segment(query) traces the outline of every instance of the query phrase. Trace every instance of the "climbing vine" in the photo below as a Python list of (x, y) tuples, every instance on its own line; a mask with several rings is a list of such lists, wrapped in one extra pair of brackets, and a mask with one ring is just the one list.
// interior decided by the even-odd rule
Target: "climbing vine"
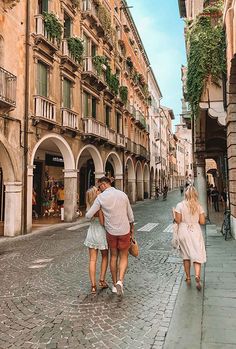
[(119, 91), (120, 96), (121, 100), (124, 104), (126, 104), (128, 99), (128, 90), (127, 86), (120, 86)]
[(111, 68), (107, 59), (105, 56), (96, 56), (94, 57), (93, 58), (93, 63), (97, 72), (98, 76), (101, 76), (103, 69), (105, 72), (105, 79), (110, 90), (116, 95), (118, 95), (119, 91), (119, 80), (116, 75), (112, 73)]
[(222, 76), (226, 71), (226, 43), (223, 25), (221, 7), (221, 1), (217, 1), (215, 4), (206, 7), (202, 13), (197, 17), (195, 21), (187, 23), (187, 36), (188, 58), (187, 87), (187, 98), (191, 106), (193, 116), (196, 116), (198, 111), (199, 102), (205, 86), (206, 82), (210, 80), (213, 83), (219, 85)]
[(60, 22), (54, 13), (50, 13), (44, 12), (43, 14), (44, 18), (44, 22), (46, 31), (51, 38), (55, 38), (56, 39), (58, 44), (59, 44), (61, 40), (62, 32), (63, 28)]
[(80, 63), (83, 55), (84, 49), (83, 41), (78, 37), (71, 37), (67, 39), (68, 47), (69, 51), (76, 62)]

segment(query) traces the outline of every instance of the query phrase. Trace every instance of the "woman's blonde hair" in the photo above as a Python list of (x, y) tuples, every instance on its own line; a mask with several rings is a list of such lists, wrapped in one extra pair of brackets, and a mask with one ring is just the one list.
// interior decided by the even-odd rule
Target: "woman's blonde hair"
[(87, 210), (92, 206), (97, 196), (97, 189), (94, 185), (93, 187), (89, 189), (86, 193), (86, 206)]
[(186, 191), (185, 194), (185, 199), (190, 210), (191, 214), (195, 214), (199, 208), (198, 193), (196, 189), (191, 184)]

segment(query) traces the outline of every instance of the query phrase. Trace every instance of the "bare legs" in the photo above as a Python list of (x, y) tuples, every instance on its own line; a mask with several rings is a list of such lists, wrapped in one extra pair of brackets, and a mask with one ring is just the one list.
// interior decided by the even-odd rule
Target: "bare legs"
[(190, 280), (191, 278), (190, 273), (190, 269), (191, 263), (190, 265), (190, 260), (183, 260), (184, 268), (186, 276), (186, 281)]
[[(194, 264), (195, 275), (196, 285), (196, 286), (199, 291), (201, 288), (200, 280), (201, 272), (201, 264), (197, 262), (192, 263)], [(190, 271), (190, 269), (191, 265), (190, 260), (183, 260), (183, 263), (186, 276), (186, 280), (187, 282), (191, 280)]]
[[(128, 249), (120, 250), (115, 249), (117, 248), (111, 248), (110, 251), (111, 255), (110, 260), (110, 267), (112, 278), (113, 283), (115, 286), (118, 280), (120, 280), (123, 284), (125, 274), (127, 269), (128, 263)], [(119, 277), (117, 277), (118, 271), (118, 266), (117, 268), (118, 260), (118, 256), (119, 258)]]
[[(89, 255), (90, 259), (89, 264), (89, 274), (92, 286), (96, 286), (96, 266), (97, 262), (98, 250), (90, 248), (89, 249)], [(103, 250), (101, 251), (102, 257), (101, 265), (100, 280), (105, 280), (106, 270), (107, 270), (108, 258), (108, 250)]]
[(102, 259), (101, 261), (101, 265), (100, 280), (105, 281), (105, 279), (108, 263), (108, 250), (101, 250)]

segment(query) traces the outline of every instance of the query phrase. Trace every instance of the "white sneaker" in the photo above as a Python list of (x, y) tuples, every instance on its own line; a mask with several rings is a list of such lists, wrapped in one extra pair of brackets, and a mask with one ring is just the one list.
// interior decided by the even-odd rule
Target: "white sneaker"
[(117, 289), (113, 284), (112, 289), (112, 293), (117, 293)]
[(118, 297), (119, 296), (123, 295), (124, 291), (123, 290), (123, 283), (119, 280), (116, 285), (117, 293)]

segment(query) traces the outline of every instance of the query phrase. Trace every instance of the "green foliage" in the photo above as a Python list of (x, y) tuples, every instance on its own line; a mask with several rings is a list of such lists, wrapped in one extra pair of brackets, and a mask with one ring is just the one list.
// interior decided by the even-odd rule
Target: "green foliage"
[(188, 61), (187, 84), (187, 98), (191, 106), (193, 116), (196, 116), (198, 112), (199, 101), (204, 90), (205, 84), (209, 79), (213, 83), (218, 84), (222, 78), (222, 74), (226, 73), (226, 45), (225, 34), (224, 32), (222, 19), (220, 16), (216, 21), (211, 18), (209, 7), (207, 7), (188, 28), (187, 44), (188, 48)]
[(67, 39), (68, 47), (69, 51), (76, 62), (80, 63), (83, 55), (84, 49), (83, 41), (78, 37), (71, 37)]
[(103, 6), (104, 5), (99, 4), (98, 9), (98, 17), (101, 23), (105, 33), (107, 36), (111, 35), (111, 16), (107, 9)]
[(61, 40), (62, 32), (63, 28), (61, 24), (54, 13), (50, 13), (44, 12), (43, 14), (44, 18), (45, 28), (49, 36), (56, 39), (58, 44), (59, 44)]
[(93, 63), (97, 72), (98, 76), (101, 76), (102, 72), (102, 67), (104, 64), (107, 68), (108, 64), (107, 59), (105, 56), (96, 56), (92, 58), (93, 62)]
[(123, 103), (126, 104), (128, 99), (128, 90), (127, 86), (120, 86), (119, 91), (120, 97)]
[(112, 74), (112, 72), (107, 59), (105, 56), (96, 56), (94, 57), (93, 58), (93, 63), (97, 72), (98, 76), (101, 76), (103, 68), (103, 64), (105, 67), (105, 78), (108, 85), (111, 91), (116, 95), (118, 95), (119, 91), (119, 81), (115, 74)]

